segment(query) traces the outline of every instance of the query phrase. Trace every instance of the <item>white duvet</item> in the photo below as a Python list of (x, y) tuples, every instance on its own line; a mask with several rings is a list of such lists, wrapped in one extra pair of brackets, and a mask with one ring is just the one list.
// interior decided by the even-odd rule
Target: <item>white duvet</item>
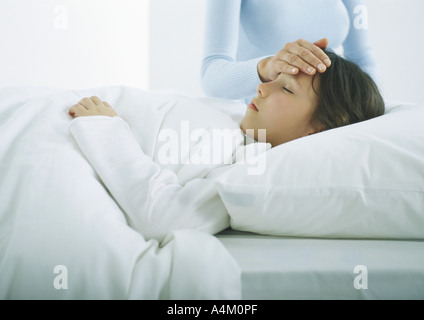
[[(159, 166), (150, 160), (158, 156), (157, 138), (161, 127), (182, 124), (175, 121), (178, 110), (198, 105), (200, 109), (189, 116), (189, 122), (202, 128), (205, 124), (236, 128), (240, 106), (236, 103), (211, 99), (178, 97), (174, 95), (149, 93), (133, 88), (117, 86), (73, 91), (34, 87), (13, 87), (0, 89), (0, 299), (240, 299), (240, 268), (213, 234), (229, 226), (229, 217), (211, 182), (204, 178), (216, 168), (220, 170), (221, 165), (182, 165), (170, 163)], [(96, 117), (71, 119), (67, 112), (70, 106), (84, 97), (96, 95), (112, 105), (121, 117), (112, 120)], [(218, 105), (235, 112), (214, 116), (211, 110)], [(194, 141), (189, 150), (181, 150), (180, 160), (196, 150)], [(147, 185), (138, 185), (141, 176), (133, 176), (135, 171), (148, 180)], [(146, 170), (131, 170), (131, 166), (146, 168)], [(117, 161), (121, 156), (125, 161)]]

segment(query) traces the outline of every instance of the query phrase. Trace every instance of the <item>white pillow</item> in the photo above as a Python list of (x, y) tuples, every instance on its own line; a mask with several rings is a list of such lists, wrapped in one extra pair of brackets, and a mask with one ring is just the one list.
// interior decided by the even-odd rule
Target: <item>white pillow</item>
[(265, 172), (260, 175), (247, 175), (247, 164), (235, 164), (220, 177), (217, 182), (218, 191), (231, 217), (231, 225), (233, 229), (264, 234), (284, 236), (359, 238), (399, 238), (424, 239), (424, 106), (409, 103), (389, 102), (386, 107), (386, 113), (380, 117), (356, 124), (327, 131), (300, 139), (275, 147), (259, 156), (267, 159), (258, 159), (266, 164)]

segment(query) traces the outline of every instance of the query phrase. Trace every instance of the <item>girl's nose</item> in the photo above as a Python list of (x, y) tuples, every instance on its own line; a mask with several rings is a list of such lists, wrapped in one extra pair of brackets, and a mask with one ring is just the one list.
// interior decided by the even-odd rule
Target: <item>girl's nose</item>
[(266, 92), (265, 85), (266, 84), (262, 83), (257, 86), (257, 91), (258, 95), (263, 96), (261, 97), (265, 96)]

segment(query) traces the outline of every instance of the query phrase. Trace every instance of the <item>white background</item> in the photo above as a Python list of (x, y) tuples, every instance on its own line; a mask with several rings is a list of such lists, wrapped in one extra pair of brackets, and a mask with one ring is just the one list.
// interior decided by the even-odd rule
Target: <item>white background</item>
[(25, 85), (51, 86), (74, 89), (123, 84), (141, 87), (148, 87), (148, 22), (148, 2), (144, 0), (0, 0), (0, 39), (1, 43), (0, 60), (0, 86)]
[[(0, 37), (2, 44), (0, 55), (0, 87), (16, 85), (40, 85), (74, 89), (110, 85), (130, 85), (141, 89), (156, 90), (170, 89), (194, 96), (203, 95), (199, 82), (200, 66), (203, 50), (205, 0), (0, 0)], [(366, 3), (369, 15), (369, 31), (378, 61), (381, 88), (386, 99), (424, 103), (424, 91), (422, 77), (424, 73), (423, 44), (424, 20), (421, 16), (424, 11), (424, 0), (368, 0)]]

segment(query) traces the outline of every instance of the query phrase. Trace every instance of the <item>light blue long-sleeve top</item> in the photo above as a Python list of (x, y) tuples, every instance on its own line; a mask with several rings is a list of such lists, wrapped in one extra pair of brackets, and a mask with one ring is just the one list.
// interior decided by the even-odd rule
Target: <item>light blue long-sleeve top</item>
[(324, 37), (329, 40), (329, 48), (342, 53), (346, 58), (358, 64), (376, 80), (376, 62), (369, 39), (367, 23), (367, 9), (363, 0), (207, 0), (207, 7), (204, 46), (204, 55), (201, 68), (201, 85), (206, 95), (220, 98), (249, 100), (256, 95), (256, 88), (261, 82), (257, 70), (257, 65), (260, 60), (274, 55), (283, 48), (286, 43), (295, 41), (301, 38), (314, 42)]

